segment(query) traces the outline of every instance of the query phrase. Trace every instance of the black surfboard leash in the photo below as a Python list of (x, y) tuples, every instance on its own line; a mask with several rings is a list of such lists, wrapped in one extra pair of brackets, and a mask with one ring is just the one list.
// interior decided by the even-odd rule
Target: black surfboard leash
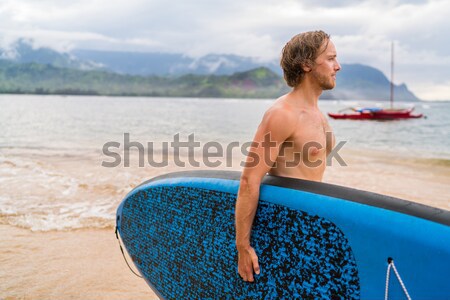
[(118, 232), (118, 228), (116, 225), (115, 230), (115, 234), (118, 241), (121, 252), (124, 259), (128, 267), (134, 275), (135, 275), (140, 278), (144, 278), (133, 270), (128, 262), (128, 261), (124, 253), (124, 252), (119, 236)]

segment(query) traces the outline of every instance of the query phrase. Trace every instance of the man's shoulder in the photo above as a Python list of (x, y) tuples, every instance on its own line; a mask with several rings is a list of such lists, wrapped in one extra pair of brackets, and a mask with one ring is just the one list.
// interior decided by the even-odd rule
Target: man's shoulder
[(290, 107), (288, 103), (282, 102), (276, 102), (267, 110), (264, 116), (264, 120), (267, 122), (271, 123), (289, 125), (293, 125), (290, 123), (296, 123), (298, 119), (298, 112), (297, 112)]
[(267, 111), (266, 110), (265, 118), (268, 118), (283, 121), (284, 123), (288, 122), (289, 123), (293, 122), (297, 123), (303, 119), (308, 118), (308, 112), (300, 106), (291, 103), (290, 99), (288, 94), (277, 99)]

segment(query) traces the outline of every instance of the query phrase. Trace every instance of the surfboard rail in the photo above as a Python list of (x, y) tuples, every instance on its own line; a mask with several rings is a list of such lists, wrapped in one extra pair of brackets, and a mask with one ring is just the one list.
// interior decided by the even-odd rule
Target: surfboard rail
[[(339, 198), (354, 202), (372, 206), (406, 214), (428, 220), (445, 225), (450, 226), (450, 211), (390, 196), (380, 194), (332, 184), (278, 176), (266, 175), (262, 181), (262, 185), (269, 185), (298, 190)], [(145, 181), (136, 187), (137, 188), (152, 182), (170, 178), (211, 178), (233, 180), (240, 180), (241, 173), (237, 171), (207, 170), (194, 170), (192, 171), (185, 171), (173, 172), (160, 175)]]

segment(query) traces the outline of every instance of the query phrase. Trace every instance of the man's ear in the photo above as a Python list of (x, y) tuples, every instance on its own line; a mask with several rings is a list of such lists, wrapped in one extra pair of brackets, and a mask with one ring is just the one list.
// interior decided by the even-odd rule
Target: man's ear
[(306, 64), (303, 64), (302, 68), (305, 73), (307, 73), (311, 71), (312, 69), (309, 63), (304, 63)]

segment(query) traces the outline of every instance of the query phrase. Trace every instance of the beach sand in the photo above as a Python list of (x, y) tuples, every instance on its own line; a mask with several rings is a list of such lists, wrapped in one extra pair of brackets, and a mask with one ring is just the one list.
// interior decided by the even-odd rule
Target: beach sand
[(6, 225), (0, 225), (0, 233), (2, 237), (2, 242), (0, 246), (0, 299), (158, 299), (148, 286), (143, 279), (137, 277), (129, 270), (124, 261), (113, 229), (93, 230), (95, 229), (68, 231), (37, 232)]
[[(109, 223), (102, 229), (53, 230), (42, 232), (38, 232), (5, 224), (0, 225), (1, 242), (0, 247), (0, 299), (158, 299), (143, 280), (132, 274), (123, 260), (114, 232), (114, 220)], [(398, 159), (395, 154), (350, 150), (345, 150), (342, 155), (348, 166), (340, 166), (335, 162), (327, 169), (324, 181), (330, 183), (366, 190), (401, 198), (449, 210), (450, 202), (448, 191), (448, 184), (450, 177), (450, 166), (446, 160), (409, 159)], [(99, 192), (105, 193), (109, 192), (117, 199), (117, 203), (137, 184), (156, 175), (172, 171), (181, 170), (172, 166), (158, 170), (141, 168), (98, 169), (97, 178), (113, 171), (117, 173), (115, 184)], [(56, 165), (65, 163), (48, 156), (48, 163)], [(78, 168), (87, 167), (90, 161), (77, 162)], [(125, 171), (134, 177), (120, 175)], [(122, 183), (125, 189), (116, 190)], [(73, 167), (64, 165), (69, 171)], [(85, 170), (87, 175), (93, 170)], [(239, 171), (239, 166), (233, 168)], [(95, 161), (96, 166), (100, 165)]]
[(341, 154), (348, 166), (341, 166), (335, 163), (326, 170), (323, 182), (340, 185), (395, 197), (447, 210), (450, 210), (449, 181), (450, 183), (450, 160), (440, 159), (428, 159), (422, 158), (400, 157), (394, 153), (383, 153), (375, 151), (364, 151), (346, 150)]

